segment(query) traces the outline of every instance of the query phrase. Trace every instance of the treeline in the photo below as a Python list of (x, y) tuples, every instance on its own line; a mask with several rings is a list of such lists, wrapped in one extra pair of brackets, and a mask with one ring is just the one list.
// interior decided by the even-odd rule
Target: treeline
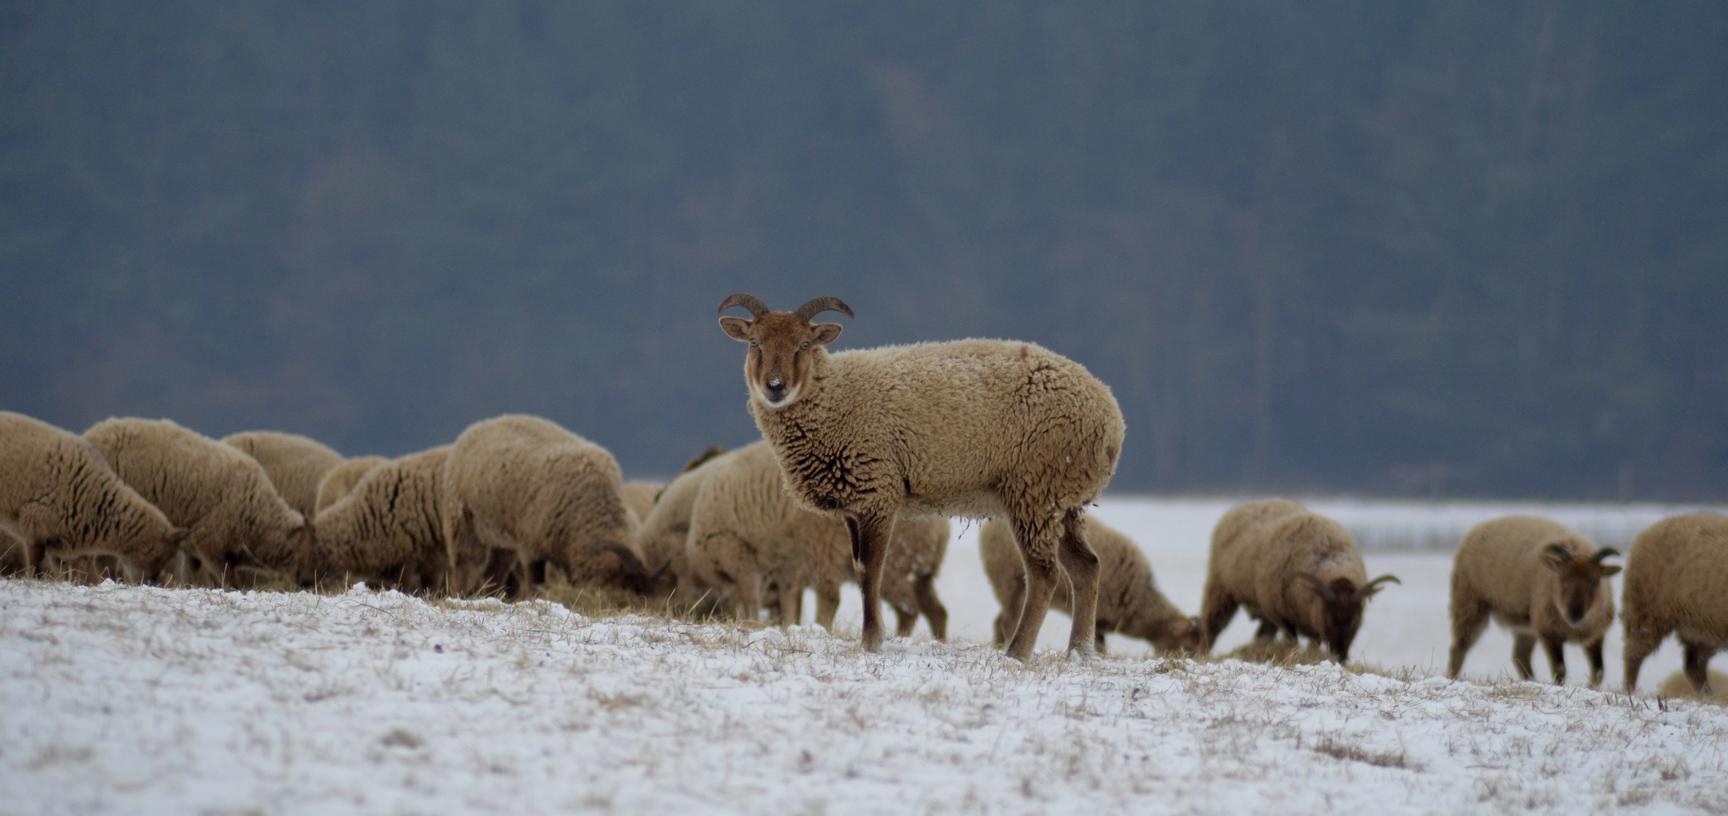
[(414, 450), (501, 410), (540, 412), (609, 446), (631, 472), (669, 472), (707, 443), (750, 439), (738, 349), (715, 328), (711, 309), (726, 292), (746, 288), (777, 304), (837, 293), (859, 310), (841, 346), (982, 334), (1033, 338), (1086, 363), (1115, 387), (1129, 421), (1129, 448), (1116, 487), (1146, 490), (1342, 490), (1394, 494), (1710, 498), (1728, 477), (1728, 104), (1728, 13), (1718, 3), (1215, 3), (1198, 5), (989, 3), (83, 3), (65, 1), (0, 5), (0, 385), (4, 405), (76, 429), (110, 414), (168, 415), (211, 434), (266, 426), (309, 433), (353, 452)]

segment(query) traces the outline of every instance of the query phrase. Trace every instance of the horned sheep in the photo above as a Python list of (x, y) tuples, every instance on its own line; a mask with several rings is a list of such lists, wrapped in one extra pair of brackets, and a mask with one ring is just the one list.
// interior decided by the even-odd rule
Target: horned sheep
[(1099, 562), (1081, 534), (1081, 512), (1107, 485), (1117, 466), (1126, 426), (1111, 390), (1079, 364), (1032, 343), (974, 339), (827, 353), (826, 347), (842, 334), (839, 324), (810, 322), (825, 310), (853, 314), (837, 297), (816, 298), (789, 312), (771, 311), (753, 295), (733, 294), (718, 309), (747, 308), (752, 318), (720, 317), (722, 330), (748, 346), (744, 367), (750, 414), (775, 453), (797, 498), (815, 510), (843, 515), (856, 557), (863, 565), (864, 649), (878, 651), (882, 638), (879, 606), (884, 564), (896, 516), (902, 512), (1008, 518), (1029, 570), (1027, 600), (1006, 653), (1022, 661), (1030, 656), (1061, 568), (1074, 581), (1076, 599), (1069, 649), (1085, 656), (1093, 652)]
[(382, 456), (369, 455), (349, 458), (327, 471), (318, 483), (314, 508), (314, 517), (349, 494), (365, 475), (374, 468), (390, 460)]
[(94, 446), (79, 436), (21, 414), (0, 411), (0, 540), (9, 537), (22, 546), (17, 565), (27, 574), (41, 574), (46, 557), (62, 558), (104, 554), (116, 557), (130, 581), (154, 581), (177, 554), (189, 531), (174, 525), (160, 509), (126, 483)]
[(96, 423), (83, 436), (102, 453), (119, 477), (165, 513), (172, 522), (192, 528), (181, 549), (194, 561), (187, 566), (213, 584), (226, 587), (249, 569), (284, 570), (293, 568), (311, 545), (312, 532), (305, 519), (277, 493), (261, 465), (245, 453), (166, 420), (115, 418)]
[[(1096, 647), (1102, 654), (1106, 632), (1115, 632), (1151, 643), (1161, 655), (1195, 651), (1199, 643), (1199, 621), (1182, 613), (1158, 589), (1150, 563), (1131, 538), (1089, 515), (1084, 519), (1084, 535), (1100, 560), (1101, 571), (1097, 617)], [(988, 580), (1002, 609), (994, 623), (994, 641), (1000, 645), (1009, 635), (1022, 604), (1025, 574), (1009, 526), (997, 519), (984, 524), (979, 535), (980, 554)], [(1067, 614), (1071, 608), (1071, 590), (1065, 578), (1055, 592), (1052, 607)]]
[[(838, 605), (841, 584), (854, 578), (853, 555), (845, 523), (840, 518), (803, 508), (787, 491), (777, 458), (766, 442), (759, 441), (723, 458), (703, 480), (691, 514), (687, 563), (699, 582), (731, 595), (742, 618), (754, 620), (769, 587), (773, 587), (779, 621), (793, 624), (801, 619), (801, 600), (805, 587), (814, 587), (818, 601), (816, 621), (831, 629)], [(896, 539), (884, 566), (882, 597), (897, 614), (897, 632), (909, 635), (920, 613), (928, 620), (934, 637), (945, 640), (947, 614), (933, 587), (949, 539), (947, 519), (926, 516), (901, 518), (894, 527)]]
[(1455, 557), (1451, 581), (1452, 643), (1447, 676), (1458, 678), (1467, 653), (1491, 618), (1514, 631), (1513, 663), (1523, 680), (1534, 677), (1530, 658), (1539, 639), (1547, 654), (1556, 684), (1565, 684), (1566, 670), (1562, 648), (1565, 642), (1582, 643), (1589, 663), (1591, 687), (1599, 686), (1603, 675), (1603, 643), (1615, 611), (1608, 577), (1620, 572), (1620, 567), (1602, 563), (1618, 551), (1600, 548), (1564, 526), (1547, 519), (1530, 516), (1505, 516), (1480, 523), (1467, 532)]
[(279, 495), (293, 508), (307, 518), (315, 517), (317, 509), (316, 499), (320, 481), (328, 471), (344, 462), (343, 456), (322, 443), (302, 435), (273, 431), (248, 431), (227, 436), (219, 440), (242, 451), (261, 464)]
[(301, 565), (302, 583), (314, 582), (320, 575), (345, 575), (408, 591), (444, 591), (449, 563), (440, 502), (442, 474), (450, 449), (445, 446), (391, 460), (369, 469), (351, 492), (319, 513), (314, 524), (318, 534), (312, 557)]
[(1368, 581), (1356, 542), (1343, 526), (1292, 501), (1275, 499), (1244, 502), (1227, 512), (1217, 524), (1212, 538), (1201, 615), (1201, 653), (1207, 653), (1240, 606), (1262, 622), (1256, 637), (1269, 638), (1281, 630), (1292, 638), (1301, 636), (1326, 645), (1339, 663), (1347, 661), (1349, 648), (1361, 624), (1364, 604), (1388, 582), (1399, 583), (1397, 578), (1387, 574)]
[(603, 586), (647, 595), (657, 590), (657, 577), (644, 572), (639, 555), (628, 546), (632, 534), (621, 495), (619, 467), (609, 451), (542, 418), (508, 414), (472, 424), (457, 438), (445, 463), (442, 484), (452, 591), (465, 594), (479, 589), (494, 551), (503, 550), (513, 556), (518, 595), (532, 595), (546, 581), (548, 566), (561, 568), (573, 584)]
[(1710, 512), (1664, 518), (1638, 535), (1627, 559), (1623, 593), (1625, 692), (1633, 693), (1643, 661), (1671, 633), (1676, 635), (1683, 648), (1683, 670), (1695, 689), (1702, 696), (1712, 695), (1708, 664), (1714, 653), (1728, 644), (1728, 558), (1728, 517)]

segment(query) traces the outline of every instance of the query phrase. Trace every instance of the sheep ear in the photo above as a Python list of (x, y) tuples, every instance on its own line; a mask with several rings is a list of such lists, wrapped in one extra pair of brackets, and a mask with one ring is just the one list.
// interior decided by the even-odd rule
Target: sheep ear
[(1558, 570), (1570, 563), (1573, 559), (1572, 552), (1559, 542), (1549, 544), (1543, 548), (1541, 555), (1542, 562), (1551, 569)]
[(746, 342), (750, 341), (749, 332), (752, 325), (752, 321), (732, 316), (719, 317), (719, 323), (723, 331), (729, 336), (741, 342)]
[(827, 345), (837, 339), (844, 329), (841, 325), (833, 323), (822, 323), (813, 327), (815, 333), (811, 343), (818, 345)]

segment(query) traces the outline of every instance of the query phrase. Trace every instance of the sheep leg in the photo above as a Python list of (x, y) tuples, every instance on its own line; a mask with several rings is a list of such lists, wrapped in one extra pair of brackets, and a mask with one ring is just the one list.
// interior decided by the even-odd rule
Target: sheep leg
[(1541, 640), (1551, 668), (1555, 685), (1564, 685), (1567, 674), (1563, 649), (1564, 639), (1559, 637), (1543, 636)]
[(1279, 632), (1279, 628), (1276, 623), (1270, 620), (1261, 620), (1254, 636), (1255, 641), (1270, 641), (1276, 639)]
[(873, 514), (848, 515), (846, 521), (854, 552), (864, 567), (860, 582), (863, 596), (863, 620), (862, 645), (867, 652), (880, 652), (882, 640), (881, 602), (880, 598), (883, 568), (888, 547), (891, 543), (895, 516), (891, 513), (884, 517)]
[(1217, 637), (1229, 623), (1240, 605), (1227, 592), (1212, 582), (1208, 582), (1204, 592), (1201, 616), (1201, 640), (1198, 651), (1202, 655), (1210, 654)]
[(796, 626), (802, 623), (802, 608), (803, 588), (782, 585), (779, 588), (777, 605), (780, 627)]
[(908, 610), (893, 606), (896, 617), (896, 636), (902, 638), (910, 637), (914, 629), (918, 618), (916, 609)]
[(1695, 691), (1701, 695), (1708, 696), (1712, 694), (1708, 678), (1707, 665), (1714, 651), (1711, 647), (1695, 642), (1682, 642), (1684, 657), (1683, 669), (1686, 676), (1691, 683)]
[(932, 637), (939, 641), (946, 641), (947, 610), (936, 594), (934, 586), (935, 575), (921, 574), (914, 579), (913, 590), (918, 610), (925, 618), (931, 630)]
[(1459, 677), (1467, 654), (1482, 634), (1489, 620), (1489, 609), (1487, 605), (1477, 602), (1460, 602), (1455, 593), (1452, 605), (1452, 624), (1453, 636), (1449, 660), (1448, 677), (1454, 679)]
[(838, 607), (840, 598), (840, 588), (838, 584), (824, 583), (816, 586), (816, 597), (817, 601), (816, 612), (817, 623), (825, 629), (831, 632)]
[(1533, 679), (1532, 658), (1536, 640), (1534, 635), (1520, 632), (1515, 635), (1513, 654), (1513, 660), (1514, 666), (1522, 680), (1528, 681)]
[[(1010, 657), (1023, 661), (1029, 659), (1059, 577), (1058, 554), (1061, 544), (1053, 539), (1048, 523), (1040, 525), (1015, 520), (1013, 526), (1016, 540), (1022, 557), (1025, 579), (1025, 589), (1017, 623), (1006, 652)], [(1074, 609), (1076, 630), (1080, 625), (1079, 609)], [(1086, 647), (1090, 648), (1091, 633), (1088, 631)]]
[(1106, 636), (1106, 632), (1101, 629), (1097, 629), (1095, 633), (1095, 651), (1097, 655), (1102, 656), (1107, 655)]
[(1099, 559), (1083, 536), (1081, 518), (1078, 510), (1068, 512), (1064, 519), (1064, 534), (1059, 552), (1062, 566), (1070, 582), (1072, 598), (1072, 625), (1069, 650), (1087, 657), (1096, 654), (1096, 619), (1099, 583)]
[(1630, 694), (1635, 692), (1642, 663), (1660, 644), (1667, 634), (1652, 638), (1638, 633), (1629, 625), (1626, 630), (1626, 640), (1623, 648), (1625, 693)]
[(1015, 578), (1008, 597), (1003, 600), (999, 614), (995, 617), (993, 645), (1000, 647), (1005, 645), (1011, 634), (1010, 626), (1017, 622), (1018, 618), (1009, 619), (1011, 613), (1017, 616), (1024, 603), (1025, 591), (1025, 578), (1022, 573)]
[(25, 563), (24, 576), (30, 578), (45, 578), (47, 553), (49, 541), (33, 537), (24, 542), (24, 559)]
[(1604, 660), (1603, 651), (1605, 636), (1585, 645), (1585, 652), (1590, 668), (1590, 685), (1592, 689), (1600, 687), (1604, 674)]

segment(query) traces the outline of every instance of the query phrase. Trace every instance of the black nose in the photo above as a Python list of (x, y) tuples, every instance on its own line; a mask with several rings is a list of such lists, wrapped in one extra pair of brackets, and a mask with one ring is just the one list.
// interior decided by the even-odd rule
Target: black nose
[(765, 385), (765, 390), (771, 401), (778, 401), (786, 395), (786, 389), (785, 384), (777, 380), (771, 380)]

